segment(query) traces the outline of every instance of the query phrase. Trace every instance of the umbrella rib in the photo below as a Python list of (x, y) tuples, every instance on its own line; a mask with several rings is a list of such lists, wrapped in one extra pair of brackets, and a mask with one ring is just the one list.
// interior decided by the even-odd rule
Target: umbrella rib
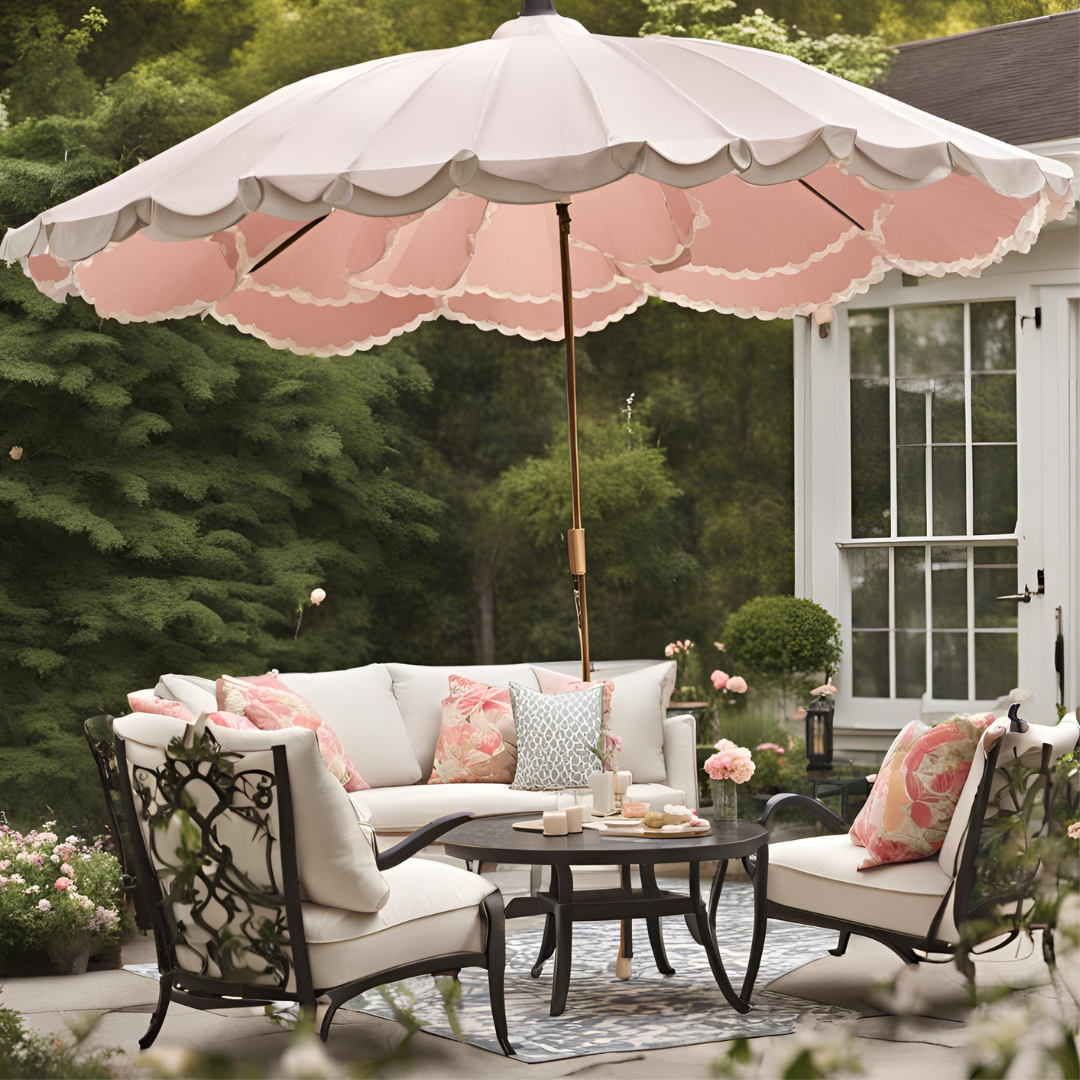
[(854, 225), (861, 231), (865, 232), (867, 231), (864, 226), (835, 203), (825, 196), (810, 184), (804, 178), (798, 178), (798, 183), (807, 189), (814, 195)]
[(306, 223), (289, 236), (255, 264), (247, 273), (251, 275), (260, 269), (298, 240), (320, 223), (330, 216), (330, 211)]

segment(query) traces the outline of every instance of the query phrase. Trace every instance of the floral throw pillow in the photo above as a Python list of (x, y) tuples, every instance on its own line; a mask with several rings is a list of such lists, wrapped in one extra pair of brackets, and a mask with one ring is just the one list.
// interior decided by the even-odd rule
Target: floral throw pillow
[(194, 723), (196, 719), (186, 707), (179, 702), (148, 695), (141, 696), (132, 692), (128, 697), (129, 708), (134, 712), (147, 713), (163, 715), (182, 720), (188, 723)]
[(860, 863), (858, 870), (934, 856), (942, 845), (973, 760), (976, 748), (993, 715), (958, 716), (931, 728), (919, 721), (910, 722), (897, 737), (877, 776), (868, 799), (856, 819), (849, 834), (854, 843), (865, 848), (868, 856)]
[(322, 757), (332, 775), (341, 783), (348, 793), (369, 788), (349, 758), (336, 734), (312, 704), (274, 678), (271, 684), (258, 685), (253, 682), (224, 675), (216, 684), (217, 701), (221, 711), (245, 718), (260, 730), (269, 731), (296, 726), (305, 727), (315, 731)]
[(489, 685), (452, 674), (449, 678), (450, 695), (442, 702), (442, 722), (429, 784), (476, 783), (511, 783), (515, 775), (517, 756), (517, 740), (508, 688)]

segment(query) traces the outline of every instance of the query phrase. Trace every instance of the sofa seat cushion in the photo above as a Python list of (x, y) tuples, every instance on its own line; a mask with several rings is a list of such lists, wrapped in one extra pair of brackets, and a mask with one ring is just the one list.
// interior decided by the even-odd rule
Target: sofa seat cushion
[[(408, 832), (450, 813), (469, 812), (479, 815), (514, 813), (528, 814), (573, 805), (576, 797), (587, 802), (592, 800), (587, 790), (577, 793), (550, 791), (516, 791), (504, 784), (475, 784), (423, 785), (375, 789), (354, 793), (349, 796), (361, 817), (379, 832)], [(632, 784), (627, 796), (637, 801), (645, 801), (659, 808), (665, 803), (686, 803), (686, 793), (662, 784)]]
[(425, 859), (414, 859), (383, 872), (391, 892), (385, 905), (378, 912), (361, 913), (311, 904), (302, 905), (303, 922), (316, 989), (322, 990), (357, 980), (396, 967), (421, 960), (460, 953), (479, 953), (485, 951), (486, 931), (481, 903), (497, 889), (489, 880), (456, 867)]
[[(771, 902), (856, 923), (922, 937), (928, 932), (952, 879), (940, 869), (936, 858), (881, 866), (861, 873), (858, 868), (866, 853), (844, 834), (808, 837), (769, 845), (768, 898)], [(951, 918), (947, 913), (937, 936), (956, 940)]]

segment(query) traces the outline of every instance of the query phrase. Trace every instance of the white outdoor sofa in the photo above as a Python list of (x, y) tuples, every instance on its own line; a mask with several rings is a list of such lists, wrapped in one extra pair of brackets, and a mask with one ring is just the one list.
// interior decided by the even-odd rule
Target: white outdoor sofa
[[(425, 666), (402, 664), (372, 664), (347, 670), (305, 673), (281, 672), (281, 681), (311, 702), (333, 727), (360, 774), (371, 787), (350, 796), (363, 819), (382, 837), (404, 834), (448, 814), (462, 812), (482, 815), (553, 810), (588, 796), (586, 792), (516, 791), (504, 784), (473, 783), (429, 785), (441, 720), (441, 702), (448, 694), (448, 676), (458, 674), (488, 684), (506, 686), (512, 681), (540, 690), (533, 666), (575, 675), (580, 670), (575, 662), (536, 664)], [(623, 661), (595, 664), (593, 678), (614, 680), (611, 727), (624, 743), (619, 765), (634, 775), (628, 796), (658, 805), (672, 802), (697, 807), (696, 726), (692, 715), (666, 716), (674, 684), (675, 662)], [(154, 689), (138, 692), (181, 701), (195, 716), (217, 709), (211, 681), (165, 674)]]

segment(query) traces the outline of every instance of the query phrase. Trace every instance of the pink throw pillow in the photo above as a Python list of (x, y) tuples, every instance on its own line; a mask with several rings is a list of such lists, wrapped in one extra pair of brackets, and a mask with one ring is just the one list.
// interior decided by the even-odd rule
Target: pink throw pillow
[(127, 698), (129, 707), (133, 712), (148, 713), (162, 715), (182, 720), (188, 723), (194, 723), (196, 719), (187, 708), (178, 702), (153, 696), (139, 696), (132, 692)]
[(450, 695), (442, 703), (442, 720), (430, 784), (473, 783), (512, 783), (516, 769), (517, 740), (508, 688), (487, 685), (458, 675), (451, 675), (449, 679)]
[(218, 726), (237, 730), (258, 730), (252, 722), (242, 715), (224, 711), (216, 711), (208, 714), (208, 720)]
[(854, 843), (866, 848), (867, 858), (860, 863), (858, 870), (934, 856), (943, 844), (957, 802), (968, 775), (980, 739), (993, 716), (977, 715), (956, 717), (930, 728), (919, 721), (911, 721), (896, 739), (849, 834)]
[(271, 675), (260, 677), (262, 684), (225, 675), (216, 682), (217, 699), (220, 710), (242, 716), (260, 730), (271, 731), (294, 726), (305, 727), (315, 731), (323, 759), (330, 771), (343, 785), (347, 793), (369, 788), (352, 763), (335, 733), (312, 704)]

